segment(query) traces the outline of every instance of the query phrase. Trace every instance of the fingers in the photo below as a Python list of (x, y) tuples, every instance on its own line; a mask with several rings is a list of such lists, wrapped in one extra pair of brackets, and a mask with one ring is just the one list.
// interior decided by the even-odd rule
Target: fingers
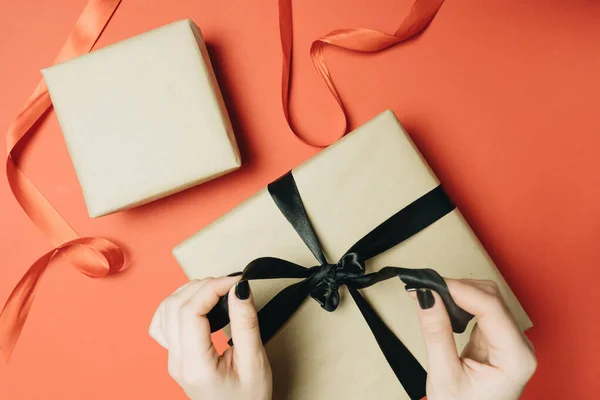
[(237, 283), (235, 287), (231, 289), (229, 296), (229, 309), (232, 337), (234, 344), (234, 355), (236, 364), (240, 374), (250, 373), (254, 370), (260, 368), (257, 364), (264, 360), (264, 347), (261, 340), (257, 315), (248, 281), (243, 280)]
[(503, 300), (497, 285), (492, 281), (458, 280), (447, 279), (446, 282), (453, 298), (459, 306), (478, 317), (478, 322), (464, 351), (463, 356), (467, 359), (472, 359), (481, 363), (488, 363), (503, 369), (504, 373), (516, 380), (527, 381), (536, 369), (537, 363), (531, 343), (519, 329), (517, 324)]
[[(191, 296), (187, 297), (183, 294), (181, 300), (185, 300), (182, 305), (190, 311), (193, 311), (195, 316), (206, 316), (218, 302), (220, 298), (229, 292), (229, 291), (240, 278), (236, 275), (231, 277), (211, 278), (199, 282), (199, 288)], [(180, 294), (177, 292), (176, 296)]]
[(445, 279), (446, 283), (451, 293), (457, 304), (469, 312), (481, 318), (489, 314), (507, 314), (498, 286), (495, 282), (487, 280), (475, 280), (467, 279), (461, 280)]
[(225, 277), (209, 280), (203, 285), (199, 285), (198, 289), (180, 306), (178, 315), (180, 331), (179, 338), (184, 352), (196, 356), (204, 354), (213, 349), (210, 333), (210, 325), (208, 319), (205, 317), (217, 303), (220, 297), (224, 296), (229, 290), (239, 279), (239, 277)]
[(180, 319), (180, 311), (185, 303), (196, 293), (202, 290), (204, 286), (213, 281), (213, 277), (202, 280), (190, 282), (174, 292), (171, 296), (164, 301), (163, 310), (164, 317), (162, 320), (163, 330), (170, 354), (170, 356), (177, 355), (181, 352), (180, 329), (181, 322)]
[(438, 294), (433, 291), (426, 289), (419, 289), (411, 293), (411, 297), (416, 298), (419, 306), (419, 319), (424, 341), (427, 349), (428, 363), (428, 373), (440, 377), (446, 376), (450, 380), (461, 366), (457, 351), (449, 316), (441, 299)]
[(168, 349), (167, 331), (166, 327), (171, 325), (174, 321), (168, 320), (167, 306), (174, 311), (171, 316), (175, 314), (180, 304), (192, 295), (198, 287), (206, 283), (206, 279), (202, 281), (191, 281), (183, 285), (173, 292), (173, 294), (162, 302), (157, 309), (153, 317), (149, 330), (150, 336), (156, 340), (160, 345), (166, 349)]
[(172, 351), (176, 351), (180, 344), (180, 328), (184, 319), (186, 326), (194, 323), (195, 319), (200, 319), (212, 309), (220, 296), (224, 295), (234, 284), (240, 278), (232, 277), (225, 277), (217, 279), (209, 278), (202, 280), (191, 281), (179, 288), (170, 296), (161, 303), (154, 315), (149, 330), (150, 336), (154, 339), (163, 347)]
[[(213, 379), (217, 371), (219, 357), (214, 347), (211, 339), (210, 324), (205, 315), (217, 304), (220, 297), (226, 294), (239, 278), (226, 277), (208, 280), (203, 284), (198, 284), (197, 290), (180, 306), (176, 313), (177, 323), (177, 328), (168, 327), (174, 331), (174, 337), (166, 336), (169, 343), (169, 369), (171, 376), (179, 382), (193, 382), (197, 379)], [(180, 302), (185, 296), (180, 299), (173, 299)]]
[(164, 332), (162, 324), (164, 311), (163, 310), (164, 308), (162, 302), (157, 309), (152, 319), (149, 330), (149, 333), (152, 338), (164, 348), (168, 350), (168, 346)]
[(451, 294), (457, 304), (462, 308), (478, 317), (478, 325), (486, 339), (490, 341), (489, 345), (501, 345), (507, 341), (512, 341), (517, 340), (522, 341), (524, 336), (520, 331), (514, 319), (508, 310), (503, 300), (498, 287), (496, 283), (492, 281), (470, 280), (461, 280), (445, 279)]
[(206, 315), (217, 303), (220, 297), (226, 294), (239, 278), (235, 277), (225, 277), (216, 279), (210, 278), (198, 281), (193, 281), (183, 286), (162, 302), (154, 316), (150, 326), (150, 335), (162, 346), (168, 349), (168, 364), (169, 374), (178, 382), (183, 385), (205, 379), (212, 379), (216, 373), (219, 358), (212, 344), (210, 333), (210, 325)]
[(487, 362), (489, 359), (489, 348), (482, 334), (478, 324), (475, 324), (471, 332), (470, 338), (469, 342), (465, 346), (461, 354), (461, 358), (475, 360), (479, 362)]

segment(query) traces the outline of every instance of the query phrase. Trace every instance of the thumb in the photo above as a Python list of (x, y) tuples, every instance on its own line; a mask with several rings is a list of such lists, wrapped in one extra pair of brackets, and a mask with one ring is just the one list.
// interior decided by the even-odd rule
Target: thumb
[(242, 280), (235, 285), (231, 290), (229, 296), (229, 312), (232, 338), (234, 345), (234, 355), (236, 364), (240, 370), (250, 372), (263, 357), (264, 348), (260, 336), (257, 313), (255, 309), (250, 287), (247, 280)]
[(427, 352), (428, 374), (440, 376), (451, 374), (450, 377), (454, 376), (454, 372), (461, 368), (461, 365), (455, 343), (450, 319), (442, 300), (437, 293), (428, 289), (407, 289), (412, 298), (416, 298), (419, 309), (419, 319), (424, 341), (426, 346)]

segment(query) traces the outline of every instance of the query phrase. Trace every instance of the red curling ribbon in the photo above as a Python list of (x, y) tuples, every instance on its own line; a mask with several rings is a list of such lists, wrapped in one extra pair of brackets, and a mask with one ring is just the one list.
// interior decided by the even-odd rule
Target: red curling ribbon
[[(52, 105), (46, 85), (42, 80), (10, 126), (7, 134), (6, 143), (7, 152), (6, 171), (9, 184), (15, 197), (23, 209), (35, 224), (49, 239), (55, 247), (36, 261), (28, 270), (15, 287), (0, 314), (0, 355), (8, 361), (20, 335), (30, 310), (39, 282), (50, 264), (58, 255), (62, 255), (81, 272), (91, 277), (101, 277), (120, 270), (124, 267), (124, 253), (116, 244), (106, 239), (90, 237), (84, 238), (80, 237), (24, 173), (19, 167), (18, 159), (15, 148), (19, 143), (27, 141), (37, 130), (32, 127)], [(90, 0), (87, 4), (54, 62), (59, 63), (84, 54), (91, 50), (118, 6), (121, 0)]]
[(289, 105), (293, 40), (292, 7), (292, 0), (279, 0), (279, 16), (280, 36), (283, 55), (282, 80), (282, 99), (283, 111), (287, 122), (295, 136), (306, 144), (316, 147), (326, 147), (345, 135), (347, 131), (347, 113), (342, 100), (335, 86), (324, 57), (324, 48), (326, 44), (357, 52), (378, 52), (397, 44), (404, 42), (420, 33), (427, 27), (445, 0), (415, 0), (400, 26), (393, 35), (371, 29), (359, 28), (335, 30), (313, 42), (310, 51), (312, 62), (338, 104), (343, 114), (343, 126), (340, 133), (331, 141), (319, 143), (311, 142), (299, 134), (292, 124), (290, 117)]

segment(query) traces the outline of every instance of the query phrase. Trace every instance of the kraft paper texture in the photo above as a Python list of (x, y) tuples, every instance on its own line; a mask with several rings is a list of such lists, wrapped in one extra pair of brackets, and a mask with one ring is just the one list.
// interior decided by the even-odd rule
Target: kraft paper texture
[(67, 146), (82, 188), (89, 215), (96, 217), (149, 202), (214, 178), (236, 169), (242, 164), (228, 115), (211, 65), (204, 41), (198, 28), (191, 20), (182, 20), (153, 30), (41, 71), (48, 87)]
[[(293, 171), (307, 212), (329, 260), (334, 262), (359, 239), (390, 216), (439, 184), (437, 179), (391, 111), (385, 111)], [(341, 287), (341, 305), (334, 313), (326, 312), (310, 297), (266, 346), (273, 369), (275, 399), (327, 400), (334, 399), (408, 399), (377, 345), (367, 325), (346, 289)], [(241, 270), (253, 259), (264, 256), (280, 257), (310, 268), (318, 263), (275, 205), (265, 188), (227, 214), (177, 246), (173, 253), (190, 279), (218, 276)], [(368, 273), (388, 265), (412, 268), (433, 268), (445, 277), (458, 278), (491, 279), (499, 284), (502, 294), (522, 330), (528, 329), (533, 324), (457, 209), (418, 234), (367, 263)], [(400, 281), (393, 278), (361, 291), (390, 327), (426, 368), (426, 354), (418, 322), (415, 302), (406, 294)], [(258, 309), (292, 280), (251, 281), (253, 294)], [(455, 335), (459, 350), (466, 344), (472, 324), (466, 334)]]

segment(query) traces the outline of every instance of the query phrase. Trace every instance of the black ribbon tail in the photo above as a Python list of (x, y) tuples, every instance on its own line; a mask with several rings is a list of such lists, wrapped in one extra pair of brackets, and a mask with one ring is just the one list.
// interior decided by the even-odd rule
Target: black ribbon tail
[(325, 257), (319, 240), (309, 219), (293, 175), (290, 171), (275, 181), (268, 185), (268, 190), (273, 200), (279, 209), (307, 246), (315, 257), (321, 264), (325, 264), (327, 261)]
[(209, 321), (211, 333), (215, 332), (220, 330), (229, 324), (228, 299), (228, 293), (220, 298), (218, 302), (210, 311), (206, 316)]
[(346, 253), (357, 253), (365, 261), (386, 251), (428, 227), (455, 209), (455, 206), (440, 185), (408, 205), (386, 220), (370, 232), (349, 249)]
[(419, 400), (426, 396), (426, 387), (427, 373), (420, 363), (384, 322), (357, 289), (349, 288), (350, 293), (370, 328), (382, 352), (397, 378), (409, 396), (411, 400)]
[[(400, 279), (409, 287), (418, 288), (424, 288), (436, 291), (440, 296), (450, 317), (452, 328), (455, 333), (462, 333), (466, 330), (468, 323), (475, 317), (457, 305), (451, 295), (448, 287), (441, 275), (434, 270), (430, 269), (399, 269), (403, 270), (399, 275)], [(393, 267), (384, 267), (387, 268), (395, 268)]]
[(409, 288), (434, 290), (439, 294), (445, 306), (450, 318), (454, 333), (463, 333), (466, 329), (469, 322), (474, 316), (457, 305), (452, 297), (448, 288), (442, 276), (434, 270), (430, 269), (411, 269), (387, 266), (376, 272), (367, 274), (353, 279), (351, 284), (347, 285), (356, 289), (360, 289), (368, 287), (385, 280), (395, 277), (399, 277)]
[(242, 279), (251, 280), (273, 279), (288, 278), (306, 278), (311, 274), (310, 270), (306, 268), (289, 261), (273, 257), (261, 257), (250, 262), (244, 270), (242, 274)]

